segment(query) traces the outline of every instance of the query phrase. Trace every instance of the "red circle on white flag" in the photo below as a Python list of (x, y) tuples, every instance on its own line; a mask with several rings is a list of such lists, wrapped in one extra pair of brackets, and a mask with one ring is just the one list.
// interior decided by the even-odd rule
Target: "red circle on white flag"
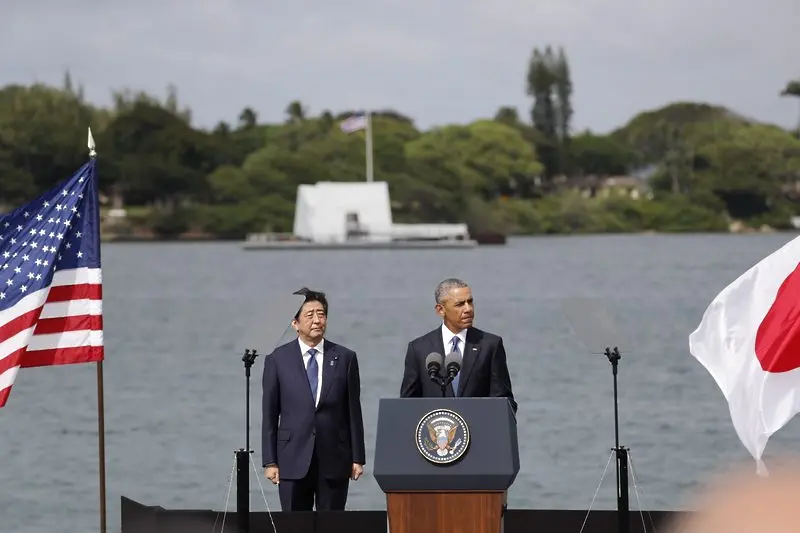
[(775, 373), (789, 372), (800, 367), (800, 263), (793, 272), (784, 280), (777, 292), (775, 299), (758, 328), (756, 333), (755, 346), (755, 352), (761, 366), (764, 371)]

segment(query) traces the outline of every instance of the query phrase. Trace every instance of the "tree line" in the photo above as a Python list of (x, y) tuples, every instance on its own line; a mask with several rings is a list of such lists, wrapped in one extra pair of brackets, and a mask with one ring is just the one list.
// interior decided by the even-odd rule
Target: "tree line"
[[(492, 118), (420, 130), (410, 118), (393, 109), (372, 111), (374, 177), (389, 184), (394, 219), (399, 222), (466, 222), (472, 231), (530, 234), (643, 231), (728, 231), (732, 226), (788, 228), (792, 216), (800, 214), (800, 133), (747, 119), (727, 109), (707, 103), (681, 102), (642, 112), (609, 134), (572, 131), (572, 79), (566, 51), (548, 46), (531, 52), (525, 86), (531, 101), (526, 120), (516, 108), (501, 105)], [(365, 181), (365, 133), (343, 134), (338, 124), (359, 110), (310, 112), (303, 102), (289, 102), (282, 123), (261, 123), (253, 108), (244, 108), (235, 121), (221, 122), (211, 129), (193, 128), (191, 110), (180, 105), (176, 87), (168, 87), (165, 98), (127, 90), (113, 93), (113, 105), (104, 108), (88, 102), (68, 73), (60, 87), (10, 85), (0, 89), (0, 202), (7, 208), (27, 200), (68, 176), (86, 160), (86, 126), (91, 125), (98, 147), (101, 191), (106, 208), (123, 206), (128, 218), (104, 224), (104, 232), (118, 236), (171, 237), (190, 234), (239, 239), (253, 231), (291, 232), (297, 185), (325, 181)], [(779, 94), (800, 99), (800, 81), (791, 81)]]

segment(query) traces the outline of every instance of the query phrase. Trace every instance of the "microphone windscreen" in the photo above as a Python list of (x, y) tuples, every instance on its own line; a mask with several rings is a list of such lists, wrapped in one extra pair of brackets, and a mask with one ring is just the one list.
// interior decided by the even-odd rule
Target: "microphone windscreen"
[(460, 372), (462, 361), (462, 357), (458, 352), (454, 351), (448, 354), (445, 359), (445, 367), (447, 368), (451, 366), (451, 365), (455, 365)]
[(443, 363), (443, 357), (440, 353), (432, 352), (427, 355), (425, 362), (426, 368), (430, 367), (433, 364), (437, 365), (441, 367)]

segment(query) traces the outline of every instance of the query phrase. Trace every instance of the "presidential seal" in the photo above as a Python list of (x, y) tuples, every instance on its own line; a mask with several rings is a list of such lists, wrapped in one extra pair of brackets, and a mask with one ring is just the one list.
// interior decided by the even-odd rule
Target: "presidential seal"
[(455, 462), (462, 457), (467, 450), (470, 440), (469, 429), (464, 419), (454, 411), (447, 409), (438, 409), (427, 414), (419, 421), (416, 432), (416, 441), (418, 450), (424, 458), (435, 464), (447, 464)]

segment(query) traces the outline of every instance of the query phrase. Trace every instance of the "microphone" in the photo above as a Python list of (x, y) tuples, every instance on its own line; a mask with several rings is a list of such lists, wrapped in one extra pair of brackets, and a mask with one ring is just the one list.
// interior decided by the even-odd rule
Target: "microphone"
[(448, 354), (445, 359), (445, 367), (447, 375), (447, 381), (448, 383), (452, 382), (455, 377), (459, 372), (461, 368), (462, 360), (461, 356), (458, 352), (454, 351)]
[(439, 374), (441, 369), (443, 365), (443, 357), (440, 353), (432, 352), (427, 355), (425, 362), (426, 368), (430, 379), (434, 382), (438, 384), (439, 382)]

